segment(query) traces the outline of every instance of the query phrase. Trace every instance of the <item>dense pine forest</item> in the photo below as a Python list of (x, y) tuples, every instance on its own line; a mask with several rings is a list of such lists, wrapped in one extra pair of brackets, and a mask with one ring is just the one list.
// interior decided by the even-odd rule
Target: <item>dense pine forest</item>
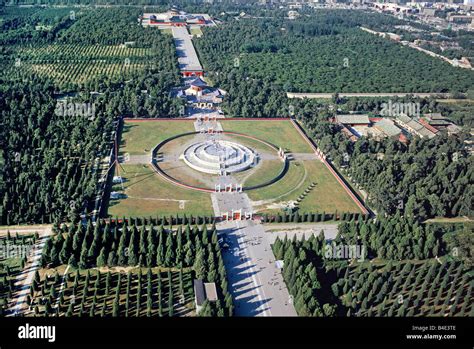
[(14, 84), (10, 86), (3, 85), (1, 91), (2, 126), (1, 130), (4, 165), (2, 169), (3, 180), (1, 210), (2, 224), (25, 223), (37, 222), (46, 223), (64, 219), (75, 220), (82, 211), (93, 206), (98, 181), (100, 177), (99, 160), (106, 156), (111, 133), (113, 129), (112, 124), (113, 118), (106, 116), (104, 110), (98, 108), (94, 119), (81, 115), (59, 115), (55, 113), (56, 102), (53, 96), (53, 86), (36, 81), (34, 85)]
[[(2, 71), (0, 83), (2, 126), (0, 130), (2, 151), (0, 224), (29, 223), (49, 223), (59, 220), (76, 221), (81, 213), (93, 211), (101, 177), (101, 168), (113, 145), (113, 135), (118, 117), (175, 116), (182, 102), (169, 97), (169, 89), (179, 84), (179, 75), (172, 37), (153, 30), (146, 30), (136, 23), (140, 9), (44, 9), (34, 8), (17, 11), (13, 8), (1, 8), (4, 19), (0, 42), (7, 45), (0, 52), (2, 59)], [(84, 106), (87, 112), (67, 107), (72, 106)], [(123, 47), (125, 42), (130, 42), (130, 47)]]
[[(425, 54), (383, 38), (361, 31), (358, 27), (364, 23), (367, 17), (373, 26), (384, 21), (386, 17), (382, 15), (361, 15), (355, 11), (333, 10), (315, 12), (309, 19), (291, 21), (277, 18), (269, 19), (249, 19), (231, 20), (216, 28), (206, 28), (204, 37), (196, 40), (196, 45), (202, 58), (210, 73), (218, 73), (214, 78), (224, 89), (228, 89), (234, 100), (244, 95), (253, 79), (267, 80), (280, 86), (284, 91), (301, 92), (445, 92), (465, 91), (472, 86), (473, 73), (468, 70), (457, 69), (442, 61), (433, 59)], [(265, 88), (254, 96), (265, 96)]]

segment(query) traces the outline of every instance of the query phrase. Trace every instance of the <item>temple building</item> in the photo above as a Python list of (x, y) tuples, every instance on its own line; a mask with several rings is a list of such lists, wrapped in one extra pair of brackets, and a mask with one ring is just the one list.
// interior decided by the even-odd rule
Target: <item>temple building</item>
[(197, 77), (189, 82), (183, 89), (178, 92), (178, 97), (185, 98), (187, 102), (196, 108), (215, 110), (221, 104), (226, 93), (225, 91), (220, 89), (208, 86), (208, 85), (201, 77)]

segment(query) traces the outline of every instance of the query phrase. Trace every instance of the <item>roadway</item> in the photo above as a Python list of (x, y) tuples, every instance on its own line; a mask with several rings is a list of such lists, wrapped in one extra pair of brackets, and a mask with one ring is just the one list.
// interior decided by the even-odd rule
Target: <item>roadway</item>
[[(288, 291), (282, 277), (281, 272), (276, 266), (273, 253), (263, 225), (250, 220), (242, 221), (227, 221), (221, 222), (216, 225), (219, 234), (226, 236), (226, 241), (230, 245), (228, 249), (223, 249), (223, 257), (227, 272), (230, 289), (234, 299), (235, 311), (236, 316), (297, 316)], [(215, 193), (211, 196), (215, 213), (219, 216), (222, 211), (231, 214), (232, 210), (242, 209), (242, 214), (253, 211), (251, 203), (246, 193), (237, 193)]]
[[(338, 93), (339, 98), (365, 97), (403, 97), (410, 96), (424, 98), (434, 97), (443, 98), (448, 98), (453, 95), (449, 93), (419, 93), (403, 92), (398, 93)], [(311, 99), (316, 98), (325, 99), (329, 99), (333, 97), (335, 93), (305, 93), (287, 92), (287, 97), (291, 99), (292, 98), (306, 98)]]
[(174, 38), (178, 60), (179, 66), (181, 71), (202, 71), (202, 67), (199, 60), (188, 31), (187, 27), (172, 27), (172, 33)]
[(229, 249), (224, 250), (223, 257), (227, 270), (229, 285), (234, 299), (235, 311), (235, 316), (297, 316), (296, 312), (280, 271), (276, 266), (274, 256), (262, 225), (249, 220), (245, 221), (222, 222), (216, 225), (220, 234), (225, 234), (230, 245)]

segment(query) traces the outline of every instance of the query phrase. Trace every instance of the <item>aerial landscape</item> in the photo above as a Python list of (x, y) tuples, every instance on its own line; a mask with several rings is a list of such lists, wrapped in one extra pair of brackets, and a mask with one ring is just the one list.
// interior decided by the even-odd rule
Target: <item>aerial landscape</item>
[(6, 329), (14, 326), (16, 339), (56, 341), (55, 331), (41, 333), (39, 325), (61, 331), (58, 319), (81, 318), (81, 326), (94, 327), (93, 319), (133, 318), (160, 319), (162, 325), (174, 318), (204, 319), (265, 317), (318, 319), (403, 318), (435, 319), (430, 333), (414, 326), (402, 333), (404, 343), (427, 345), (432, 339), (451, 346), (461, 335), (446, 324), (474, 317), (474, 1), (272, 0), (239, 1), (195, 0), (68, 0), (5, 0), (0, 2), (0, 111), (0, 318)]

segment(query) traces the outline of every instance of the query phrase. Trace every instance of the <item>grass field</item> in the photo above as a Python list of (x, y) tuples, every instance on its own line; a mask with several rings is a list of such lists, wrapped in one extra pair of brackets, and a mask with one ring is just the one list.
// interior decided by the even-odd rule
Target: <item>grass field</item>
[[(167, 182), (154, 172), (148, 165), (134, 164), (123, 164), (125, 173), (121, 174), (127, 179), (124, 185), (124, 192), (127, 198), (111, 201), (107, 213), (112, 216), (137, 216), (182, 214), (193, 215), (213, 215), (210, 194), (184, 189)], [(194, 131), (193, 121), (126, 121), (123, 130), (120, 150), (121, 154), (128, 153), (132, 155), (144, 155), (149, 154), (152, 148), (160, 142), (172, 136), (182, 133)], [(114, 190), (121, 191), (121, 186), (115, 186)]]
[(267, 141), (278, 147), (282, 147), (294, 153), (311, 153), (313, 152), (311, 148), (301, 136), (291, 123), (290, 121), (274, 120), (260, 120), (256, 119), (255, 121), (243, 120), (233, 119), (235, 120), (228, 120), (220, 121), (224, 130), (229, 131), (244, 133)]
[(204, 35), (203, 34), (202, 30), (198, 27), (195, 27), (190, 29), (190, 33), (193, 35), (200, 36)]
[(152, 148), (160, 142), (172, 136), (182, 133), (194, 131), (193, 120), (188, 121), (126, 121), (124, 125), (120, 150), (120, 154), (128, 153), (131, 155), (144, 155), (149, 153)]
[(249, 175), (238, 174), (234, 176), (238, 178), (243, 181), (244, 186), (248, 187), (264, 183), (270, 180), (278, 175), (283, 168), (284, 164), (281, 160), (264, 160), (260, 165), (255, 168), (254, 172)]
[(311, 183), (316, 183), (315, 187), (303, 198), (299, 205), (300, 212), (360, 212), (358, 207), (334, 177), (321, 162), (317, 160), (311, 161), (291, 161), (289, 170), (285, 177), (276, 183), (264, 188), (249, 192), (249, 197), (255, 201), (263, 201), (262, 206), (259, 208), (264, 212), (271, 213), (279, 210), (265, 207), (274, 203), (290, 201), (295, 201), (309, 187)]
[[(124, 171), (123, 175), (126, 179), (124, 186), (125, 193), (128, 198), (116, 200), (111, 200), (108, 210), (109, 216), (138, 216), (182, 214), (191, 215), (212, 215), (213, 211), (209, 194), (196, 191), (183, 189), (172, 184), (164, 180), (158, 175), (147, 165), (123, 165)], [(121, 190), (120, 186), (113, 189)], [(180, 201), (184, 200), (184, 206)]]
[[(301, 202), (300, 209), (303, 212), (322, 212), (320, 211), (333, 212), (337, 211), (340, 212), (360, 212), (359, 208), (352, 199), (325, 166), (324, 164), (318, 161), (304, 161), (304, 165), (309, 174), (302, 187), (303, 191), (313, 182), (317, 184)], [(298, 194), (302, 194), (301, 190)]]
[(278, 201), (283, 201), (283, 198), (290, 196), (292, 196), (291, 193), (295, 193), (294, 195), (296, 199), (296, 192), (301, 188), (303, 191), (302, 184), (307, 176), (307, 172), (302, 163), (298, 162), (292, 162), (286, 175), (281, 179), (277, 182), (267, 187), (251, 191), (248, 194), (251, 199), (256, 201), (261, 200), (270, 200), (274, 199)]

